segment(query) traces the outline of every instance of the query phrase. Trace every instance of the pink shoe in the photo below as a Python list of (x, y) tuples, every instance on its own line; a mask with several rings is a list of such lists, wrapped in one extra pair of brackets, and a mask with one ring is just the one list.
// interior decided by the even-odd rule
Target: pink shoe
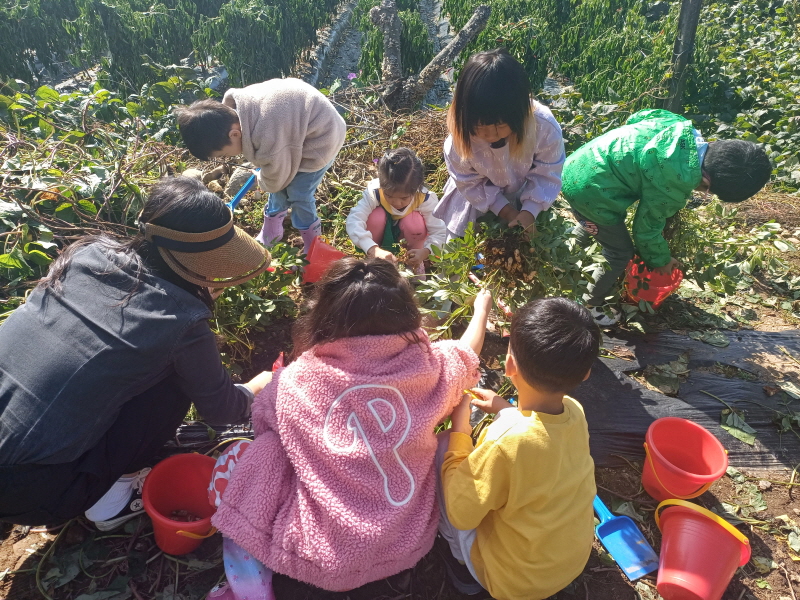
[(299, 230), (304, 243), (303, 250), (303, 254), (307, 255), (315, 238), (321, 235), (321, 222), (319, 218), (305, 230)]
[(216, 586), (211, 590), (207, 596), (207, 600), (236, 600), (235, 596), (232, 590), (228, 585), (226, 581)]
[(284, 233), (283, 222), (289, 210), (285, 210), (273, 216), (264, 215), (264, 220), (261, 232), (257, 235), (255, 239), (264, 246), (269, 247), (280, 241), (283, 237)]

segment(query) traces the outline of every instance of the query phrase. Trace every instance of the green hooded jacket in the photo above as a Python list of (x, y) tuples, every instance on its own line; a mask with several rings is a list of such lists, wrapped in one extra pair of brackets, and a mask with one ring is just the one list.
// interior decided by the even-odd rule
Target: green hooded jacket
[(600, 225), (610, 225), (624, 222), (628, 208), (638, 200), (639, 204), (633, 222), (633, 239), (639, 254), (649, 267), (654, 268), (666, 265), (671, 260), (668, 245), (662, 234), (667, 219), (684, 207), (693, 190), (702, 182), (702, 176), (692, 122), (667, 110), (647, 109), (631, 115), (624, 126), (612, 130), (592, 140), (578, 149), (566, 159), (562, 177), (563, 182), (562, 193), (572, 208), (589, 220)]

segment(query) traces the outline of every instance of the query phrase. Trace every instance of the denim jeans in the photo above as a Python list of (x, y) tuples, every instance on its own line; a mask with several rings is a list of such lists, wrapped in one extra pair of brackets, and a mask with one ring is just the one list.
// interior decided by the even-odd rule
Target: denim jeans
[(270, 193), (268, 203), (264, 213), (268, 216), (274, 216), (281, 212), (291, 208), (291, 215), (292, 225), (299, 230), (306, 230), (318, 219), (315, 204), (315, 193), (323, 177), (332, 164), (333, 160), (321, 169), (315, 172), (298, 172), (294, 178), (284, 189), (274, 193)]
[(589, 298), (585, 300), (588, 306), (601, 306), (606, 304), (606, 297), (610, 294), (616, 283), (634, 254), (634, 245), (627, 227), (624, 222), (608, 226), (596, 224), (597, 233), (592, 236), (580, 223), (584, 218), (576, 212), (579, 223), (573, 230), (576, 235), (576, 241), (582, 247), (587, 247), (595, 241), (602, 247), (602, 253), (608, 263), (608, 267), (597, 271), (597, 281), (588, 287)]

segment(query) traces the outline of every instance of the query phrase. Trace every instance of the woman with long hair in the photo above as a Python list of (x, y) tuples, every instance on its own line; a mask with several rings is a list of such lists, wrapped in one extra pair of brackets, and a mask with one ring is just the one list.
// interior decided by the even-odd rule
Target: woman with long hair
[(103, 530), (112, 529), (142, 511), (140, 489), (149, 462), (176, 430), (192, 403), (209, 423), (238, 423), (248, 419), (253, 396), (263, 388), (271, 375), (263, 372), (245, 385), (235, 385), (222, 365), (214, 336), (208, 325), (212, 307), (211, 290), (244, 282), (266, 270), (271, 256), (259, 243), (233, 225), (231, 210), (198, 181), (178, 176), (155, 184), (139, 218), (139, 233), (128, 241), (90, 235), (66, 247), (23, 306), (14, 311), (0, 329), (0, 520), (20, 524), (56, 524), (84, 513)]

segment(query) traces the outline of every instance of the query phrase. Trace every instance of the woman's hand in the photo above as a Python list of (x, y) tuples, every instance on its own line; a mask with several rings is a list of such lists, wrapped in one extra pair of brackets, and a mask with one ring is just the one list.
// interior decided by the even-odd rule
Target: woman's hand
[(412, 249), (408, 250), (407, 255), (407, 263), (411, 266), (415, 266), (419, 264), (425, 260), (429, 257), (431, 253), (429, 249), (424, 248), (420, 249)]
[(452, 431), (471, 435), (472, 431), (469, 421), (471, 410), (470, 396), (465, 393), (461, 401), (454, 409), (451, 416)]
[(255, 376), (255, 377), (245, 384), (256, 396), (272, 381), (273, 373), (268, 371), (264, 371)]
[(394, 254), (388, 251), (382, 249), (377, 245), (370, 248), (366, 253), (367, 257), (372, 258), (377, 258), (389, 261), (393, 264), (397, 265), (397, 259)]
[(470, 390), (479, 397), (473, 397), (470, 403), (485, 412), (495, 414), (506, 408), (513, 407), (510, 403), (494, 392), (490, 390), (486, 390), (478, 388)]

